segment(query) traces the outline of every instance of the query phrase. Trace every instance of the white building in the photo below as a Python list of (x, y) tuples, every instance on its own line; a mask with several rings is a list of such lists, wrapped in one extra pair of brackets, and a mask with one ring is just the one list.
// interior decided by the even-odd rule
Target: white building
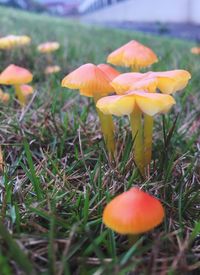
[(200, 0), (83, 0), (79, 7), (79, 12), (84, 13), (85, 18), (98, 22), (105, 21), (119, 22), (122, 21), (147, 22), (153, 22), (157, 21), (162, 22), (189, 23), (193, 23), (200, 24)]

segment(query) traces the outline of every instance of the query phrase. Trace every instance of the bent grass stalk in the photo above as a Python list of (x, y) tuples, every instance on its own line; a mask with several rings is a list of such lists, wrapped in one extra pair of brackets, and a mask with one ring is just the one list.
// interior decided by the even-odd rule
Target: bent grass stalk
[[(106, 146), (110, 157), (113, 158), (114, 158), (115, 146), (114, 129), (114, 125), (112, 115), (106, 115), (97, 108), (96, 108), (99, 118), (101, 126), (101, 128)], [(97, 96), (99, 95), (94, 95), (94, 98), (95, 106), (97, 102), (101, 97)]]

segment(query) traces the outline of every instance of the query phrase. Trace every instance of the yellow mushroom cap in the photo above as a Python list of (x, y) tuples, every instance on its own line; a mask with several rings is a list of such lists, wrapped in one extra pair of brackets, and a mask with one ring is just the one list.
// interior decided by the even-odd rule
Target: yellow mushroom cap
[(32, 39), (28, 36), (24, 35), (23, 36), (19, 36), (18, 39), (18, 44), (21, 45), (26, 45), (30, 44), (31, 40)]
[(49, 74), (53, 74), (59, 72), (61, 70), (60, 66), (56, 65), (52, 65), (54, 66), (48, 66), (46, 67), (44, 72), (46, 72), (44, 73), (48, 75)]
[(190, 51), (191, 51), (192, 54), (198, 54), (196, 55), (200, 54), (200, 47), (192, 47)]
[(119, 195), (112, 200), (105, 208), (103, 214), (103, 223), (108, 227), (117, 232), (121, 234), (138, 234), (146, 232), (152, 229), (161, 224), (164, 218), (164, 210), (162, 205), (159, 200), (145, 192), (137, 188), (131, 188), (130, 190)]
[(38, 44), (37, 50), (42, 53), (47, 53), (55, 51), (58, 49), (59, 49), (60, 45), (58, 42), (54, 42), (54, 41), (52, 42), (46, 42), (39, 45)]
[(150, 92), (155, 92), (157, 88), (163, 93), (171, 94), (186, 87), (191, 76), (189, 72), (185, 70), (173, 70), (171, 71), (158, 72), (136, 73), (128, 73), (122, 74), (115, 78), (111, 83), (111, 84), (114, 88), (117, 94), (123, 94), (127, 92), (129, 90), (144, 90)]
[(88, 63), (81, 66), (66, 76), (62, 81), (62, 87), (66, 87), (72, 89), (78, 89), (80, 90), (80, 94), (86, 96), (91, 97), (95, 94), (99, 96), (103, 96), (107, 95), (113, 91), (113, 87), (109, 84), (110, 80), (104, 72), (95, 65), (90, 63)]
[(134, 40), (133, 40), (128, 43), (117, 49), (110, 54), (109, 55), (107, 59), (107, 62), (113, 64), (113, 65), (129, 67), (136, 67), (138, 68), (150, 66), (152, 64), (158, 61), (158, 59), (155, 53), (149, 48)]
[(7, 103), (9, 101), (10, 97), (11, 96), (7, 93), (4, 93), (0, 88), (0, 102)]
[(30, 71), (22, 67), (17, 66), (13, 64), (10, 64), (0, 75), (0, 84), (9, 85), (16, 85), (28, 83), (32, 81), (33, 76)]
[(175, 101), (173, 97), (169, 95), (162, 94), (156, 93), (150, 93), (142, 91), (129, 91), (127, 94), (123, 95), (117, 95), (104, 97), (99, 100), (98, 101), (96, 105), (104, 114), (112, 114), (117, 116), (130, 115), (136, 106), (144, 113), (150, 116), (154, 116), (155, 114), (162, 113), (166, 113), (175, 103)]
[(107, 64), (99, 64), (97, 67), (101, 69), (107, 76), (111, 81), (119, 75), (120, 75), (120, 72), (115, 69), (109, 65)]
[(151, 72), (149, 73), (149, 77), (153, 77), (157, 78), (157, 87), (162, 93), (171, 94), (181, 90), (187, 86), (188, 82), (191, 78), (191, 74), (187, 71), (185, 70), (170, 70), (172, 71), (158, 72)]
[(1, 38), (0, 39), (0, 49), (9, 49), (13, 48), (17, 46), (20, 46), (30, 44), (31, 40), (32, 39), (28, 36), (22, 35), (24, 36), (9, 35)]

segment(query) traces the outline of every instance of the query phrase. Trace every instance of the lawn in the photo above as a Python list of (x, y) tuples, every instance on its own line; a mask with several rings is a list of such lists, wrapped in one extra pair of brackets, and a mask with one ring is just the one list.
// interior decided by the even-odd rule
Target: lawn
[[(113, 30), (81, 25), (78, 21), (60, 19), (43, 15), (30, 14), (9, 9), (0, 8), (1, 37), (8, 34), (26, 34), (32, 37), (32, 46), (7, 52), (0, 52), (1, 71), (11, 63), (25, 67), (33, 72), (36, 92), (27, 108), (21, 110), (14, 98), (14, 92), (8, 105), (0, 105), (0, 138), (6, 166), (0, 178), (0, 274), (32, 274), (159, 274), (199, 274), (200, 268), (200, 145), (200, 56), (191, 55), (190, 48), (196, 43), (118, 30)], [(167, 115), (157, 115), (155, 124), (153, 156), (151, 176), (144, 181), (136, 172), (131, 153), (132, 142), (128, 118), (115, 118), (118, 155), (116, 163), (109, 162), (102, 137), (93, 101), (80, 96), (78, 92), (61, 88), (60, 84), (63, 77), (72, 70), (84, 63), (103, 63), (110, 52), (132, 39), (136, 39), (153, 49), (159, 57), (159, 61), (151, 69), (157, 71), (161, 70), (186, 69), (193, 75), (189, 85), (181, 92), (174, 95), (177, 103)], [(133, 246), (128, 245), (127, 237), (119, 235), (102, 225), (102, 213), (105, 205), (111, 198), (136, 185), (159, 198), (165, 207), (166, 216), (163, 224), (150, 232), (141, 236)], [(45, 58), (36, 51), (36, 45), (47, 40), (57, 40), (62, 46), (54, 55), (54, 62), (60, 65), (62, 69), (60, 73), (49, 77), (44, 76)], [(10, 92), (12, 88), (3, 86), (4, 90)]]

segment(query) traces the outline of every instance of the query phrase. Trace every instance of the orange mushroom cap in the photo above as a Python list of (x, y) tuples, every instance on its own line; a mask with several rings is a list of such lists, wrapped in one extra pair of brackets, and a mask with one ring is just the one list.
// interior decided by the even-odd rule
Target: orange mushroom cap
[(191, 76), (189, 72), (185, 70), (174, 70), (170, 71), (158, 72), (136, 73), (128, 73), (122, 74), (115, 78), (111, 83), (111, 84), (114, 88), (117, 94), (123, 94), (127, 92), (129, 90), (137, 90), (141, 89), (150, 92), (155, 92), (157, 88), (163, 93), (171, 94), (177, 92), (175, 91), (182, 90), (187, 85), (189, 80)]
[(94, 64), (89, 63), (81, 66), (66, 76), (62, 81), (62, 86), (65, 87), (72, 89), (78, 89), (80, 90), (80, 94), (85, 96), (92, 97), (93, 97), (95, 93), (96, 95), (103, 96), (107, 95), (113, 91), (113, 87), (109, 84), (110, 80), (104, 72)]
[(132, 89), (133, 90), (141, 90), (141, 89), (146, 91), (153, 92), (156, 90), (157, 84), (157, 79), (153, 76), (149, 77), (149, 73), (125, 73), (118, 76), (110, 83), (113, 87), (115, 90), (117, 94), (125, 94), (128, 90)]
[(154, 116), (155, 114), (162, 113), (166, 113), (172, 106), (175, 102), (174, 98), (172, 96), (163, 94), (155, 93), (150, 93), (142, 91), (129, 91), (127, 94), (123, 95), (117, 95), (104, 97), (99, 100), (98, 101), (96, 105), (104, 114), (112, 114), (117, 116), (130, 115), (136, 106), (144, 113), (150, 116)]
[(60, 44), (58, 42), (52, 41), (54, 42), (46, 42), (39, 45), (38, 44), (37, 50), (42, 53), (49, 53), (57, 50), (58, 48), (59, 50)]
[(146, 232), (150, 230), (159, 225), (163, 221), (164, 217), (164, 210), (162, 205), (159, 200), (137, 188), (131, 188), (130, 190), (119, 195), (112, 200), (105, 208), (103, 214), (103, 221), (106, 226), (117, 232), (121, 234), (138, 234)]
[(32, 86), (25, 84), (24, 85), (20, 85), (20, 89), (24, 96), (27, 96), (33, 94), (34, 90)]
[(48, 66), (46, 67), (44, 72), (45, 72), (46, 75), (53, 74), (59, 72), (61, 70), (60, 66), (56, 65), (52, 65), (54, 66)]
[(198, 54), (196, 55), (200, 54), (200, 47), (192, 47), (190, 51), (191, 51), (192, 54)]
[(157, 78), (157, 87), (162, 93), (171, 94), (172, 94), (183, 89), (187, 86), (188, 82), (191, 78), (191, 74), (187, 71), (185, 70), (170, 70), (172, 71), (156, 72), (151, 72), (149, 73), (149, 77), (153, 77)]
[(13, 64), (10, 64), (0, 75), (0, 84), (9, 85), (16, 85), (28, 83), (32, 81), (33, 75), (26, 69), (22, 67), (17, 66)]
[(133, 40), (114, 51), (110, 54), (109, 55), (107, 59), (107, 62), (118, 66), (133, 67), (140, 68), (149, 66), (154, 63), (158, 61), (158, 59), (155, 53), (149, 48), (134, 40)]
[(4, 93), (0, 88), (0, 102), (7, 103), (9, 101), (10, 97), (11, 96), (7, 93)]
[(107, 64), (99, 64), (97, 67), (101, 69), (107, 76), (111, 81), (119, 75), (120, 75), (120, 72), (115, 69), (109, 65)]

